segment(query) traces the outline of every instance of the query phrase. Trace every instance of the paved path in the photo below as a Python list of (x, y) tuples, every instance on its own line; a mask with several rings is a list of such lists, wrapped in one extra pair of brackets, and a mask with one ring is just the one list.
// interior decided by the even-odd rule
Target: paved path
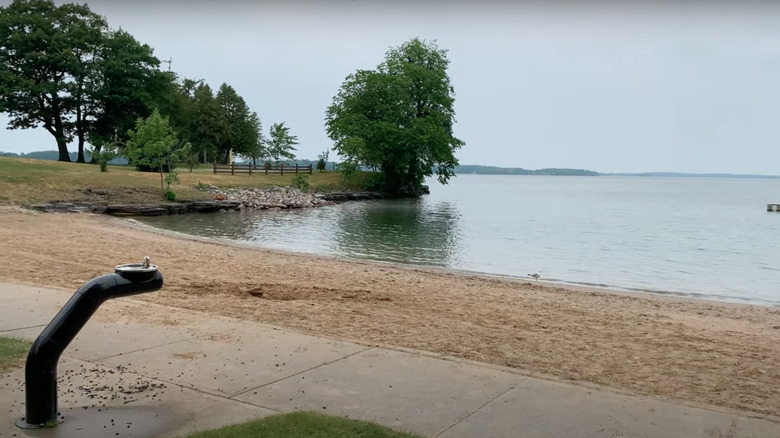
[[(0, 437), (133, 437), (174, 436), (281, 412), (308, 410), (377, 422), (398, 429), (434, 437), (780, 437), (780, 420), (737, 411), (688, 407), (648, 397), (630, 396), (602, 389), (531, 377), (512, 370), (415, 351), (380, 348), (300, 334), (261, 324), (123, 299), (108, 302), (98, 311), (66, 351), (59, 364), (59, 407), (68, 420), (52, 430), (23, 431), (12, 426), (24, 413), (23, 369), (0, 376)], [(73, 292), (0, 283), (0, 334), (35, 339)]]

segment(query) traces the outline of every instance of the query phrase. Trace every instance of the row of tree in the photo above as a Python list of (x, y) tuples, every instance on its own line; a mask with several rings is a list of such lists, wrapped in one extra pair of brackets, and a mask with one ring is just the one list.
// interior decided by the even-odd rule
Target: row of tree
[(9, 129), (22, 129), (42, 127), (55, 138), (61, 161), (69, 161), (68, 144), (76, 138), (78, 145), (77, 161), (85, 162), (85, 143), (91, 144), (97, 153), (106, 145), (123, 149), (137, 120), (150, 117), (155, 109), (168, 118), (177, 135), (180, 147), (187, 145), (194, 157), (201, 162), (226, 161), (231, 151), (254, 160), (292, 158), (296, 139), (283, 122), (272, 125), (267, 142), (259, 118), (231, 86), (223, 83), (216, 93), (203, 81), (183, 79), (171, 71), (162, 71), (151, 47), (138, 41), (126, 31), (110, 29), (105, 18), (91, 11), (87, 5), (65, 4), (57, 6), (50, 0), (16, 0), (0, 10), (0, 111), (10, 115)]
[[(292, 158), (297, 139), (282, 122), (273, 125), (266, 140), (259, 117), (230, 85), (222, 84), (216, 92), (202, 80), (180, 79), (175, 73), (162, 71), (151, 47), (135, 40), (128, 32), (110, 29), (105, 19), (89, 10), (86, 5), (65, 4), (58, 6), (51, 0), (14, 0), (9, 6), (0, 8), (0, 111), (10, 114), (10, 128), (44, 127), (56, 140), (61, 161), (70, 161), (67, 144), (75, 137), (78, 141), (78, 161), (84, 161), (84, 146), (87, 141), (93, 146), (93, 156), (105, 158), (100, 148), (123, 149), (145, 119), (153, 126), (169, 125), (173, 136), (163, 129), (172, 153), (191, 163), (228, 160), (231, 153), (249, 157), (256, 166), (258, 160)], [(435, 174), (445, 184), (458, 164), (454, 152), (465, 144), (453, 135), (454, 117), (454, 91), (447, 73), (449, 62), (446, 51), (438, 48), (435, 43), (414, 39), (390, 50), (375, 70), (359, 70), (348, 76), (326, 111), (326, 129), (335, 149), (344, 159), (341, 170), (348, 173), (364, 167), (382, 171), (385, 192), (401, 195), (419, 195), (424, 178)], [(132, 140), (130, 157), (139, 164), (145, 161), (138, 153), (145, 148), (137, 139), (149, 137), (145, 134)], [(319, 156), (323, 169), (328, 156)]]
[(251, 111), (243, 98), (230, 86), (223, 83), (215, 94), (206, 82), (186, 79), (176, 84), (172, 108), (169, 111), (172, 127), (176, 130), (181, 144), (190, 144), (191, 153), (201, 162), (227, 162), (231, 153), (248, 157), (256, 165), (258, 160), (270, 159), (277, 162), (284, 158), (293, 159), (297, 136), (291, 135), (289, 127), (285, 126), (285, 122), (275, 123), (271, 126), (267, 138), (263, 133), (261, 121), (256, 112)]

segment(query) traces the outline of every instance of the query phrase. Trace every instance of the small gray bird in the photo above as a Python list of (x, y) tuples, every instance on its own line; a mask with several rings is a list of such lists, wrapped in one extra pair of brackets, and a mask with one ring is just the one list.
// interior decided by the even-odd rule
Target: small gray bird
[(540, 273), (535, 273), (531, 274), (528, 274), (528, 276), (534, 278), (537, 282), (540, 277)]

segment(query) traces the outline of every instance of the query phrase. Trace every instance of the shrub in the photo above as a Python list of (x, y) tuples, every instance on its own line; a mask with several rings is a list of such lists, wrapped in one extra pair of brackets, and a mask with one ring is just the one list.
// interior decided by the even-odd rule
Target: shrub
[(368, 191), (382, 191), (385, 185), (385, 181), (384, 174), (380, 173), (372, 176), (366, 181), (364, 183), (361, 190)]
[(297, 174), (293, 182), (293, 186), (299, 189), (304, 192), (308, 192), (310, 187), (309, 181), (308, 180), (308, 176), (303, 174)]
[(176, 196), (174, 192), (170, 190), (167, 190), (165, 193), (165, 198), (169, 201), (173, 202), (176, 200)]
[(101, 172), (107, 172), (107, 166), (108, 162), (112, 160), (118, 156), (118, 150), (117, 152), (116, 142), (115, 142), (104, 145), (100, 150), (94, 147), (88, 150), (92, 158), (92, 160), (98, 164)]

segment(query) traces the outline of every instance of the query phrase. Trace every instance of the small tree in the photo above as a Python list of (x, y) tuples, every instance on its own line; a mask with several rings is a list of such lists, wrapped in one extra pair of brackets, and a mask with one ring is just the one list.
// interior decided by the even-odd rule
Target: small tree
[(329, 155), (329, 150), (327, 150), (322, 153), (318, 155), (318, 161), (316, 167), (320, 172), (321, 173), (325, 170)]
[(298, 145), (297, 137), (289, 133), (290, 128), (283, 125), (285, 122), (273, 124), (270, 130), (269, 139), (267, 142), (267, 153), (277, 164), (282, 157), (294, 160), (295, 156), (291, 151), (295, 151), (294, 145)]
[(185, 143), (180, 150), (179, 155), (182, 159), (183, 163), (189, 168), (189, 173), (193, 172), (194, 168), (199, 167), (200, 163), (200, 155), (198, 151), (194, 149), (190, 143)]
[(160, 173), (161, 192), (170, 199), (170, 185), (179, 181), (178, 177), (174, 170), (182, 158), (190, 152), (190, 143), (180, 144), (168, 118), (160, 115), (159, 111), (155, 110), (147, 119), (138, 119), (136, 123), (136, 129), (128, 132), (129, 139), (125, 149), (125, 153), (131, 162), (137, 166), (145, 166)]
[(118, 139), (115, 135), (109, 143), (102, 145), (102, 147), (94, 146), (88, 150), (89, 153), (93, 162), (98, 164), (101, 172), (107, 172), (107, 163), (118, 156), (119, 143)]

